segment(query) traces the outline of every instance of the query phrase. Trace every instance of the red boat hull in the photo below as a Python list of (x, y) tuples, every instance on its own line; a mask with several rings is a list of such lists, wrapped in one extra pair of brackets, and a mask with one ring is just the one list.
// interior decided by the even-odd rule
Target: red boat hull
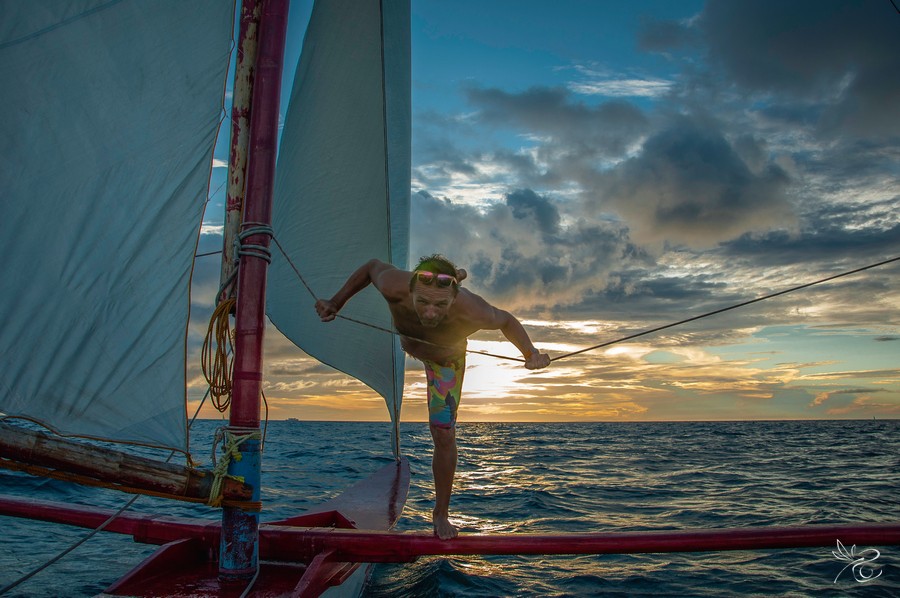
[[(260, 525), (260, 568), (249, 595), (255, 597), (284, 596), (317, 596), (336, 586), (347, 587), (358, 594), (367, 574), (367, 567), (360, 569), (360, 561), (347, 561), (333, 548), (320, 542), (318, 537), (306, 543), (300, 539), (311, 530), (327, 535), (341, 529), (390, 530), (399, 518), (407, 497), (410, 480), (409, 463), (405, 458), (384, 467), (368, 478), (350, 487), (337, 497), (300, 516)], [(116, 511), (51, 502), (0, 497), (0, 514), (79, 526), (94, 529), (105, 524), (104, 531), (132, 535), (137, 542), (162, 545), (156, 552), (105, 591), (105, 595), (150, 596), (235, 597), (242, 595), (248, 583), (220, 581), (218, 561), (222, 523), (212, 520), (177, 518), (125, 513), (109, 521)]]

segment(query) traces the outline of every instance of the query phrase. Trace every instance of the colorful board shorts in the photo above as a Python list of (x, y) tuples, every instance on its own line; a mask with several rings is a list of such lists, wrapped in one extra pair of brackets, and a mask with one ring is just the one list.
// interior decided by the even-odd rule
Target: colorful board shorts
[(427, 378), (428, 392), (429, 422), (431, 426), (446, 429), (455, 429), (458, 409), (465, 370), (465, 355), (456, 359), (452, 359), (441, 363), (423, 360)]

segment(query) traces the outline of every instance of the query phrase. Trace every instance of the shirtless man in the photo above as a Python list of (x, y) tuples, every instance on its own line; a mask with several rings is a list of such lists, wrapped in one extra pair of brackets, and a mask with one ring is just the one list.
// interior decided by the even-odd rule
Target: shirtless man
[(407, 353), (423, 362), (428, 382), (430, 431), (434, 442), (433, 469), (436, 499), (433, 514), (434, 533), (441, 539), (456, 538), (457, 530), (448, 519), (450, 498), (457, 462), (455, 428), (465, 365), (467, 337), (480, 330), (499, 330), (522, 352), (527, 369), (540, 369), (550, 364), (550, 357), (536, 349), (520, 322), (508, 312), (495, 308), (482, 298), (458, 285), (467, 275), (440, 255), (422, 258), (413, 272), (400, 270), (389, 264), (373, 259), (354, 271), (339, 291), (329, 300), (319, 300), (315, 307), (323, 322), (332, 321), (350, 298), (370, 284), (374, 285), (387, 302), (403, 348)]

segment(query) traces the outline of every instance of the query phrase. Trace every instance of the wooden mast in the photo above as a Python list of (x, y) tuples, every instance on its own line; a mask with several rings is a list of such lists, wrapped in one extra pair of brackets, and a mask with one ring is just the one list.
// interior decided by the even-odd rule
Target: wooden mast
[[(262, 382), (262, 359), (265, 322), (265, 291), (268, 262), (256, 251), (241, 256), (238, 271), (238, 280), (232, 403), (228, 431), (231, 441), (240, 442), (241, 459), (230, 463), (228, 473), (241, 477), (254, 488), (254, 501), (259, 501), (260, 471), (260, 397)], [(258, 48), (251, 113), (246, 193), (242, 231), (270, 226), (274, 175), (276, 160), (281, 80), (289, 0), (264, 0), (261, 5)], [(259, 513), (225, 506), (222, 516), (222, 531), (220, 548), (219, 577), (224, 581), (246, 580), (254, 576), (258, 565), (259, 539)], [(241, 243), (267, 249), (270, 243), (270, 235), (263, 233), (248, 235)]]
[(231, 119), (231, 132), (223, 239), (223, 249), (220, 282), (221, 294), (218, 301), (234, 298), (236, 286), (233, 276), (236, 268), (235, 241), (240, 231), (245, 196), (251, 107), (254, 72), (257, 56), (260, 0), (244, 0), (241, 4), (237, 52), (233, 84)]

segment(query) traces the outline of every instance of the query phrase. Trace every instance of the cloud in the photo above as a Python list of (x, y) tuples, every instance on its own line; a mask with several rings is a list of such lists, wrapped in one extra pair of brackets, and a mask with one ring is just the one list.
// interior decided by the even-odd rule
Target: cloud
[(866, 417), (878, 415), (882, 417), (895, 418), (900, 414), (900, 404), (889, 402), (884, 402), (878, 403), (874, 402), (871, 396), (866, 395), (855, 398), (852, 402), (845, 406), (831, 408), (826, 411), (827, 415), (834, 417)]
[(645, 243), (659, 243), (664, 241), (696, 247), (711, 246), (737, 237), (749, 231), (781, 228), (792, 223), (794, 215), (785, 192), (790, 180), (785, 172), (772, 164), (755, 174), (713, 124), (690, 118), (678, 118), (668, 127), (647, 140), (639, 154), (597, 179), (604, 189), (588, 205), (595, 211), (612, 208), (628, 222), (635, 240)]
[(615, 97), (657, 98), (668, 94), (673, 85), (671, 81), (648, 75), (634, 75), (610, 72), (606, 69), (583, 65), (577, 65), (575, 69), (580, 78), (567, 84), (568, 89), (579, 94)]
[(413, 236), (411, 254), (415, 256), (442, 252), (470, 273), (466, 285), (506, 308), (548, 308), (580, 302), (585, 294), (604, 289), (609, 273), (627, 263), (642, 259), (640, 252), (630, 245), (621, 226), (611, 223), (593, 223), (578, 221), (563, 225), (559, 202), (529, 189), (519, 189), (508, 192), (504, 202), (480, 207), (460, 204), (436, 198), (426, 192), (420, 192), (413, 196), (412, 211), (413, 230), (428, 233)]
[(793, 234), (783, 231), (772, 231), (761, 234), (746, 234), (722, 245), (726, 256), (751, 258), (760, 266), (784, 265), (820, 261), (831, 263), (833, 272), (835, 266), (849, 269), (853, 266), (864, 266), (866, 261), (877, 261), (895, 256), (900, 238), (900, 224), (886, 230), (879, 230), (869, 222), (869, 226), (864, 228), (849, 227), (849, 217), (839, 226), (807, 226), (804, 231)]
[(495, 127), (519, 127), (547, 140), (547, 145), (563, 151), (570, 159), (600, 158), (607, 156), (617, 156), (628, 150), (647, 130), (649, 122), (645, 115), (636, 107), (628, 102), (617, 100), (605, 102), (595, 106), (572, 101), (570, 92), (561, 88), (534, 87), (520, 93), (512, 93), (494, 88), (469, 87), (465, 91), (468, 101), (478, 111), (475, 117), (479, 123)]
[(857, 395), (869, 395), (873, 393), (886, 392), (886, 389), (878, 389), (861, 388), (857, 389), (845, 389), (833, 391), (822, 392), (818, 394), (810, 404), (811, 407), (816, 407), (821, 405), (828, 401), (832, 398), (838, 396), (850, 396), (856, 398)]
[(515, 190), (507, 196), (507, 206), (511, 209), (513, 217), (521, 220), (530, 218), (536, 222), (540, 231), (547, 236), (558, 233), (560, 229), (560, 215), (558, 209), (547, 199), (538, 195), (530, 189)]
[[(894, 116), (900, 97), (900, 38), (897, 34), (896, 10), (887, 2), (819, 2), (815, 0), (798, 0), (790, 2), (761, 2), (757, 0), (710, 0), (697, 18), (689, 21), (645, 21), (639, 41), (644, 49), (660, 52), (704, 46), (709, 67), (716, 69), (744, 93), (754, 94), (772, 101), (770, 112), (793, 113), (814, 122), (821, 133), (830, 136), (841, 134), (887, 138), (900, 134), (900, 122)], [(700, 82), (711, 74), (702, 68), (695, 70), (695, 81)]]
[(417, 167), (420, 182), (449, 182), (454, 179), (506, 181), (508, 187), (523, 186), (560, 189), (581, 196), (592, 218), (612, 213), (626, 222), (633, 242), (659, 247), (664, 243), (707, 248), (750, 232), (792, 228), (797, 220), (789, 194), (794, 182), (786, 170), (780, 167), (764, 141), (745, 132), (731, 138), (721, 121), (700, 115), (661, 114), (651, 119), (631, 103), (614, 101), (592, 106), (574, 101), (572, 94), (563, 89), (534, 87), (518, 94), (495, 89), (471, 87), (464, 91), (475, 112), (469, 118), (486, 127), (518, 131), (524, 142), (518, 153), (500, 147), (489, 154), (483, 151), (464, 160), (458, 149), (447, 147), (443, 156), (432, 154), (430, 163)]

